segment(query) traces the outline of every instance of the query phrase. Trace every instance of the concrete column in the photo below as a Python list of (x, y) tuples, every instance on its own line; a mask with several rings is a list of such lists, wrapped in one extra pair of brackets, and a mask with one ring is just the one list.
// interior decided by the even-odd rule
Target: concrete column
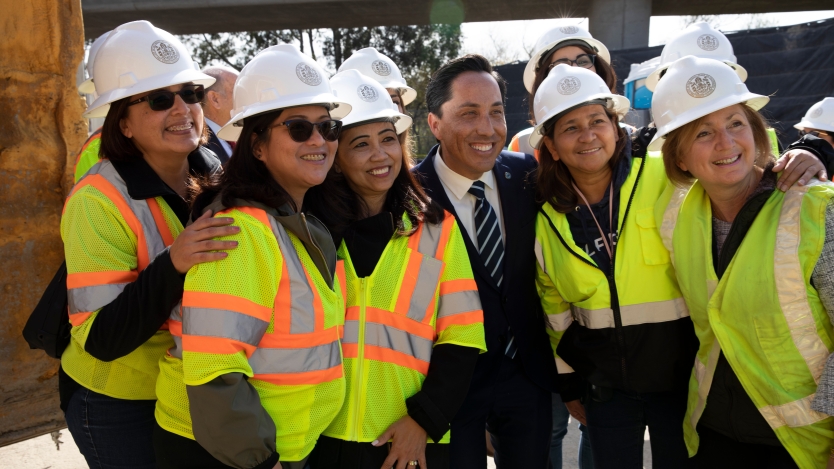
[(3, 38), (0, 44), (0, 191), (0, 335), (0, 446), (56, 430), (66, 425), (59, 407), (57, 388), (59, 361), (48, 357), (41, 351), (30, 350), (21, 335), (22, 328), (63, 259), (63, 248), (59, 231), (60, 218), (64, 199), (71, 187), (74, 157), (86, 138), (87, 124), (81, 117), (84, 102), (75, 89), (77, 66), (83, 58), (84, 36), (80, 0), (0, 0), (0, 28)]
[(649, 28), (652, 6), (652, 0), (592, 0), (589, 11), (589, 25), (591, 34), (612, 50), (644, 47), (648, 46), (649, 34)]

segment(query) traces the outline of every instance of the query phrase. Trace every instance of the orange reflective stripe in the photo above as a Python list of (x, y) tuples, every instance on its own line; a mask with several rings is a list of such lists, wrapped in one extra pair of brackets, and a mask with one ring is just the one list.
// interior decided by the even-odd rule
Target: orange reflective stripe
[(358, 358), (358, 344), (342, 343), (342, 352), (344, 358)]
[(452, 325), (469, 325), (483, 322), (483, 310), (478, 310), (469, 312), (456, 314), (437, 319), (436, 323), (436, 327), (438, 330), (442, 330)]
[(373, 360), (382, 361), (413, 369), (424, 375), (428, 373), (429, 363), (400, 352), (389, 349), (366, 344), (364, 348), (365, 358)]
[(270, 333), (264, 334), (257, 347), (270, 348), (305, 348), (332, 343), (338, 339), (339, 329), (329, 328), (328, 329), (311, 333), (282, 334)]
[(182, 336), (182, 322), (169, 319), (165, 322), (170, 333), (175, 336)]
[(439, 289), (439, 294), (442, 295), (450, 294), (462, 291), (474, 290), (477, 291), (477, 285), (474, 279), (458, 279), (454, 280), (449, 280), (441, 283)]
[(134, 282), (138, 276), (138, 272), (134, 271), (106, 271), (102, 272), (85, 272), (70, 274), (67, 277), (67, 288), (71, 289), (110, 284), (122, 284)]
[(155, 198), (150, 198), (146, 200), (158, 230), (166, 247), (172, 245), (174, 241), (174, 236), (166, 222), (161, 209)]
[[(365, 312), (366, 322), (370, 322), (388, 325), (407, 332), (416, 336), (431, 340), (436, 339), (435, 329), (428, 324), (415, 321), (399, 314), (381, 309), (370, 307), (366, 307)], [(347, 308), (346, 313), (346, 320), (359, 320), (359, 306), (352, 306)]]
[(184, 351), (193, 352), (225, 355), (237, 353), (243, 351), (248, 359), (257, 347), (241, 342), (224, 338), (183, 335), (182, 338)]
[(271, 321), (272, 309), (258, 304), (247, 299), (228, 294), (188, 291), (184, 291), (182, 303), (183, 308), (191, 307), (198, 308), (220, 309), (229, 310), (259, 319), (267, 322)]
[(409, 312), (412, 295), (416, 286), (420, 270), (420, 266), (422, 262), (422, 255), (416, 250), (412, 250), (410, 253), (407, 266), (400, 287), (397, 303), (395, 307), (396, 311)]
[(253, 379), (257, 379), (275, 385), (309, 385), (318, 384), (331, 381), (342, 377), (343, 373), (341, 364), (325, 370), (293, 373), (257, 374), (253, 375)]
[(344, 260), (338, 260), (336, 266), (336, 276), (339, 280), (340, 287), (344, 304), (347, 308), (347, 292), (346, 287), (347, 283), (345, 267), (345, 263)]
[(214, 216), (221, 215), (227, 216), (227, 214), (234, 210), (251, 216), (259, 221), (269, 228), (270, 227), (270, 223), (264, 210), (258, 208), (246, 206), (236, 207), (230, 208), (219, 212)]
[(444, 212), (445, 216), (444, 220), (442, 223), (442, 232), (437, 250), (436, 258), (442, 260), (444, 256), (446, 247), (450, 238), (452, 229), (455, 223), (454, 217), (448, 212)]
[[(436, 307), (436, 298), (434, 294), (433, 294), (430, 302), (426, 309), (425, 314), (421, 322), (426, 324), (430, 323), (431, 318), (434, 316)], [(441, 270), (440, 278), (442, 276), (442, 272), (445, 267), (445, 264)]]
[(274, 317), (273, 328), (274, 332), (280, 334), (290, 334), (291, 328), (291, 314), (292, 300), (290, 280), (286, 261), (282, 261), (281, 275), (274, 304), (275, 318)]
[(407, 245), (410, 250), (414, 251), (418, 251), (420, 239), (422, 235), (423, 231), (424, 223), (420, 223), (416, 231), (409, 236)]
[(80, 313), (69, 314), (69, 320), (72, 326), (76, 327), (82, 324), (93, 312), (78, 312)]

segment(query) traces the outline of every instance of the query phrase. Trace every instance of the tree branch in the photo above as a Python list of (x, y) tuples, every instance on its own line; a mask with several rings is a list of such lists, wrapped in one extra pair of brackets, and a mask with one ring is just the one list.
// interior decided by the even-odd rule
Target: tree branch
[(207, 45), (214, 53), (217, 57), (228, 65), (233, 68), (237, 68), (236, 64), (231, 63), (226, 56), (214, 47), (213, 43), (205, 32), (203, 35)]

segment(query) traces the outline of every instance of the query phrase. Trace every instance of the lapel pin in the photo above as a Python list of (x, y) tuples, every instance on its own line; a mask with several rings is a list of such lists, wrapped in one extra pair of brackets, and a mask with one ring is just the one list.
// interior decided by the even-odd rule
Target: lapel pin
[(505, 172), (505, 178), (507, 179), (511, 179), (511, 173), (509, 172)]

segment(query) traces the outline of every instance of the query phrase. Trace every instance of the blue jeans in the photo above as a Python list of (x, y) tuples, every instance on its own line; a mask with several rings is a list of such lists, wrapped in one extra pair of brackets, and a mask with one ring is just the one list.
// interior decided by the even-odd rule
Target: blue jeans
[(654, 469), (677, 469), (691, 467), (683, 436), (683, 425), (687, 401), (687, 390), (684, 388), (676, 391), (653, 393), (633, 393), (611, 389), (612, 396), (603, 403), (587, 395), (584, 403), (589, 432), (593, 445), (594, 463), (597, 469), (643, 469), (643, 455), (644, 435), (647, 425), (651, 439), (652, 465)]
[[(559, 394), (555, 392), (552, 396), (552, 405), (553, 425), (550, 452), (550, 469), (561, 469), (563, 457), (562, 450), (563, 439), (567, 432), (570, 415)], [(579, 469), (594, 469), (590, 439), (588, 436), (587, 428), (583, 425), (579, 424), (580, 434), (580, 440), (578, 454), (578, 465)]]
[(69, 430), (75, 442), (91, 469), (155, 469), (155, 461), (152, 437), (155, 421), (154, 415), (155, 401), (149, 400), (134, 401), (112, 398), (81, 387), (71, 396), (65, 416)]

